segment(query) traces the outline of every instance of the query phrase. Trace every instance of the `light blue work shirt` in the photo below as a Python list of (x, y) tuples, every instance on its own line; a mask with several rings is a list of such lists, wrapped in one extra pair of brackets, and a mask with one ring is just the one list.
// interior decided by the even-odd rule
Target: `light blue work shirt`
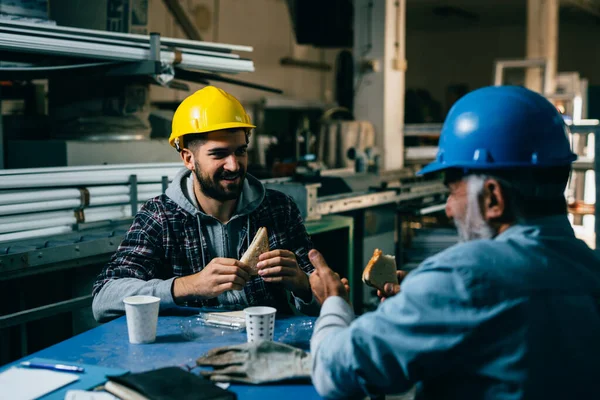
[(575, 236), (566, 216), (552, 216), (513, 226), (491, 240), (476, 240), (456, 245), (425, 261), (403, 281), (400, 293), (382, 303), (377, 310), (355, 319), (351, 308), (339, 296), (325, 300), (311, 342), (313, 361), (313, 382), (322, 396), (338, 398), (404, 392), (416, 384), (418, 399), (600, 399), (600, 257)]

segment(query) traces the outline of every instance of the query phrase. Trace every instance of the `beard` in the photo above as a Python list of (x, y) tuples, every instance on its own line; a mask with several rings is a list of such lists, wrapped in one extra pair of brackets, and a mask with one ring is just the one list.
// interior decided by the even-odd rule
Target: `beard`
[(467, 178), (467, 205), (465, 215), (459, 218), (454, 217), (454, 223), (457, 229), (459, 236), (459, 240), (463, 242), (480, 239), (493, 239), (497, 234), (497, 230), (487, 223), (483, 217), (482, 213), (480, 200), (483, 192), (485, 180), (481, 177), (472, 175)]
[[(246, 172), (244, 167), (240, 164), (238, 171), (234, 172), (228, 171), (222, 168), (216, 171), (213, 176), (203, 174), (197, 162), (195, 162), (195, 166), (194, 173), (199, 183), (201, 192), (208, 197), (220, 201), (235, 200), (240, 196), (245, 178)], [(226, 179), (234, 179), (239, 178), (236, 182), (227, 182)]]

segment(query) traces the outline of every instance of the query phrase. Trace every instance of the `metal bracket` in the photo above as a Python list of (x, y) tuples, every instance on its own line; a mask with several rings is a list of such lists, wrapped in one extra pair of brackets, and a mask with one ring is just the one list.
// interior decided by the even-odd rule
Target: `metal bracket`
[(137, 209), (138, 203), (138, 196), (137, 179), (137, 175), (133, 174), (134, 175), (130, 175), (129, 179), (130, 191), (130, 198), (131, 212), (133, 218), (137, 213), (138, 207)]
[(169, 185), (169, 180), (168, 176), (162, 176), (161, 179), (162, 192), (165, 193)]

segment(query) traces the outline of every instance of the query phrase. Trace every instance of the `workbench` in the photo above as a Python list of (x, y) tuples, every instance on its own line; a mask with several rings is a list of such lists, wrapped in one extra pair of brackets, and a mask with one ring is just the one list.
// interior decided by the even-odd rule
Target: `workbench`
[[(57, 299), (55, 294), (50, 296), (30, 289), (32, 277), (44, 282), (53, 282), (52, 277), (66, 270), (88, 274), (86, 279), (92, 279), (117, 249), (132, 221), (123, 221), (108, 226), (87, 229), (70, 234), (54, 237), (50, 240), (42, 239), (33, 239), (11, 246), (10, 243), (0, 245), (0, 287), (5, 289), (3, 295), (12, 301), (0, 306), (0, 338), (4, 343), (0, 347), (9, 350), (12, 334), (2, 335), (3, 331), (15, 327), (19, 328), (20, 357), (29, 353), (27, 324), (58, 315), (85, 309), (91, 306), (92, 299), (90, 282), (84, 281), (66, 282), (60, 279), (47, 287), (41, 289), (51, 291), (60, 285), (67, 287), (76, 286), (78, 291), (62, 293), (63, 299)], [(319, 245), (319, 249), (326, 246), (327, 241), (319, 241), (319, 234), (334, 234), (338, 244), (345, 241), (344, 252), (348, 257), (334, 257), (339, 249), (335, 246), (321, 249), (333, 268), (344, 277), (351, 277), (354, 270), (353, 244), (354, 232), (353, 218), (336, 215), (327, 215), (319, 220), (304, 223), (307, 231)], [(34, 307), (30, 307), (32, 296), (40, 298)], [(351, 294), (357, 294), (358, 290), (353, 290), (355, 283), (350, 279)], [(74, 328), (71, 334), (80, 332), (84, 327), (80, 329)], [(9, 360), (0, 357), (0, 364)]]
[[(125, 369), (131, 372), (141, 372), (168, 366), (184, 366), (198, 374), (200, 369), (195, 367), (195, 360), (212, 348), (246, 342), (246, 332), (205, 326), (198, 323), (198, 309), (175, 309), (168, 315), (160, 315), (158, 322), (156, 342), (151, 344), (133, 345), (128, 342), (126, 318), (121, 317), (105, 324), (4, 366), (1, 370), (35, 357), (58, 360), (68, 363), (78, 363)], [(289, 400), (300, 399), (304, 400), (321, 398), (310, 383), (304, 384), (285, 384), (257, 386), (234, 384), (229, 389), (237, 394), (239, 399), (284, 399)], [(307, 350), (315, 318), (309, 317), (284, 317), (276, 316), (274, 339)]]

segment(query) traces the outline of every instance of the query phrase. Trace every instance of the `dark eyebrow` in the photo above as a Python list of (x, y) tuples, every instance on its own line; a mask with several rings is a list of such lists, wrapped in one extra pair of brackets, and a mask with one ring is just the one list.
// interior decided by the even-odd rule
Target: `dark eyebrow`
[(231, 151), (226, 147), (220, 147), (218, 148), (213, 148), (208, 150), (209, 153), (228, 152)]
[[(208, 150), (208, 153), (211, 154), (218, 153), (229, 152), (231, 151), (230, 148), (226, 147), (219, 147), (215, 148), (212, 148)], [(236, 149), (236, 151), (241, 149), (245, 149), (249, 147), (247, 146), (249, 145), (245, 144)]]

